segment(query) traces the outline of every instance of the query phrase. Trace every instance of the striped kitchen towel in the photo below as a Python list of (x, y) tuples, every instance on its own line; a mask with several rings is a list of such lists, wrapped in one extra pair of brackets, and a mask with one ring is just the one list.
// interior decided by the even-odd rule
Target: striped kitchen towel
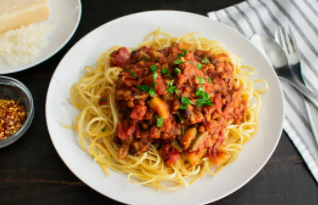
[[(309, 88), (318, 95), (318, 23), (318, 0), (249, 0), (239, 4), (217, 11), (208, 13), (208, 17), (226, 24), (235, 29), (248, 38), (255, 34), (263, 34), (274, 37), (274, 28), (280, 26), (289, 25), (294, 34), (301, 52), (301, 63), (304, 79)], [(312, 135), (308, 118), (305, 108), (303, 98), (300, 94), (291, 87), (288, 83), (281, 80), (283, 88), (285, 100), (285, 115), (284, 128), (302, 156), (316, 180), (318, 183), (318, 150), (317, 145)]]

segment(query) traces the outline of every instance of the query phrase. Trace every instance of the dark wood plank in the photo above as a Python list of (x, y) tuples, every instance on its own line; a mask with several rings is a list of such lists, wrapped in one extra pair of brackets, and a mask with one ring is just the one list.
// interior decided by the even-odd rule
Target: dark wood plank
[[(216, 204), (241, 205), (253, 203), (254, 204), (270, 204), (274, 205), (287, 204), (317, 204), (318, 200), (318, 196), (317, 185), (309, 174), (306, 167), (302, 164), (287, 164), (279, 165), (273, 166), (267, 166), (248, 184), (233, 194), (215, 203)], [(78, 205), (103, 203), (108, 204), (121, 204), (108, 198), (102, 196), (80, 182), (68, 183), (60, 181), (59, 184), (50, 182), (50, 185), (41, 185), (26, 187), (12, 187), (8, 189), (5, 188), (0, 190), (0, 204), (18, 204), (21, 199), (28, 202), (28, 204), (44, 204), (48, 205), (59, 204), (78, 204)]]
[[(52, 75), (56, 67), (67, 51), (79, 40), (90, 31), (103, 24), (116, 18), (133, 13), (151, 10), (181, 10), (205, 15), (210, 11), (220, 9), (242, 1), (243, 0), (203, 0), (197, 1), (185, 0), (118, 0), (114, 1), (94, 0), (82, 0), (83, 8), (83, 16), (79, 27), (76, 33), (69, 43), (57, 54), (47, 61), (29, 70), (10, 75), (20, 80), (28, 86), (33, 95), (36, 109), (34, 121), (28, 132), (15, 144), (0, 150), (0, 205), (13, 204), (30, 204), (34, 205), (41, 204), (77, 204), (81, 205), (88, 204), (121, 204), (99, 194), (88, 187), (69, 171), (57, 154), (50, 140), (45, 121), (45, 101), (47, 89)], [(284, 133), (273, 156), (257, 176), (241, 189), (229, 196), (214, 203), (219, 205), (228, 204), (278, 204), (318, 204), (318, 192), (317, 185), (296, 149)]]
[(267, 166), (275, 165), (280, 164), (294, 164), (303, 163), (303, 159), (301, 157), (298, 153), (297, 149), (295, 148), (285, 132), (283, 132), (279, 143), (275, 151), (275, 152), (267, 164)]

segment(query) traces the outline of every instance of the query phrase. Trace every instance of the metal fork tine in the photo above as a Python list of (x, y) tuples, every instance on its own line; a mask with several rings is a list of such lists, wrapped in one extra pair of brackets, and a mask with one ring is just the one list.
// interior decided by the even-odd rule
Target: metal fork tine
[(281, 43), (282, 41), (281, 45), (284, 50), (286, 53), (290, 53), (287, 43), (287, 35), (285, 27), (280, 27), (280, 33)]
[(289, 25), (288, 26), (288, 32), (291, 38), (290, 39), (292, 47), (294, 52), (297, 52), (298, 50), (298, 46), (295, 38), (293, 34)]
[(280, 38), (279, 40), (279, 35), (276, 27), (274, 31), (275, 41), (280, 45), (281, 45)]
[(293, 42), (293, 40), (290, 35), (290, 31), (289, 33), (287, 29), (285, 26), (284, 33), (286, 34), (284, 34), (286, 38), (286, 44), (288, 48), (289, 53), (293, 53), (294, 51), (293, 44), (292, 40)]

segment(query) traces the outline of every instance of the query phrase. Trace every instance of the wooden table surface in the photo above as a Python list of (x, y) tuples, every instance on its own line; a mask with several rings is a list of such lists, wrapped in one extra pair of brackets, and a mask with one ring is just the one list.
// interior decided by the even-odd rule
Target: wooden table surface
[[(122, 16), (138, 12), (152, 10), (181, 10), (205, 15), (210, 11), (220, 9), (241, 2), (240, 0), (145, 0), (82, 0), (83, 12), (79, 27), (71, 41), (58, 53), (53, 57), (45, 62), (29, 70), (10, 75), (26, 84), (32, 93), (35, 104), (35, 116), (32, 125), (25, 135), (14, 144), (0, 150), (0, 205), (30, 204), (35, 205), (75, 204), (79, 205), (90, 204), (120, 204), (94, 191), (82, 182), (67, 168), (58, 155), (51, 142), (46, 125), (45, 116), (45, 102), (48, 86), (53, 73), (58, 64), (67, 51), (79, 40), (90, 31), (105, 23)], [(287, 204), (292, 205), (296, 204), (309, 205), (318, 204), (318, 188), (315, 181), (303, 160), (285, 133), (283, 133), (279, 144), (274, 154), (264, 168), (247, 184), (233, 194), (212, 204), (218, 205), (227, 204), (254, 204), (269, 204), (276, 205)]]

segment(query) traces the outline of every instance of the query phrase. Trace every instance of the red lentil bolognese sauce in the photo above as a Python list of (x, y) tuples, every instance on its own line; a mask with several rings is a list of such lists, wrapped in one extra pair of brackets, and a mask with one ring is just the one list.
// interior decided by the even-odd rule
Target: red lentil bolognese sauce
[[(170, 167), (176, 163), (183, 154), (191, 165), (196, 165), (205, 155), (216, 165), (223, 164), (230, 159), (230, 153), (221, 148), (225, 146), (225, 129), (229, 124), (240, 125), (243, 121), (243, 117), (247, 107), (247, 101), (241, 97), (242, 86), (236, 82), (234, 75), (235, 68), (227, 54), (223, 53), (214, 54), (208, 51), (199, 50), (196, 46), (185, 42), (180, 42), (156, 51), (151, 47), (143, 46), (136, 50), (130, 52), (123, 46), (111, 54), (111, 66), (117, 66), (122, 69), (116, 83), (116, 99), (119, 115), (119, 122), (117, 126), (117, 136), (113, 139), (119, 146), (119, 159), (125, 159), (128, 153), (136, 156), (147, 151), (152, 143), (156, 146), (166, 166)], [(103, 99), (98, 102), (103, 105)]]

